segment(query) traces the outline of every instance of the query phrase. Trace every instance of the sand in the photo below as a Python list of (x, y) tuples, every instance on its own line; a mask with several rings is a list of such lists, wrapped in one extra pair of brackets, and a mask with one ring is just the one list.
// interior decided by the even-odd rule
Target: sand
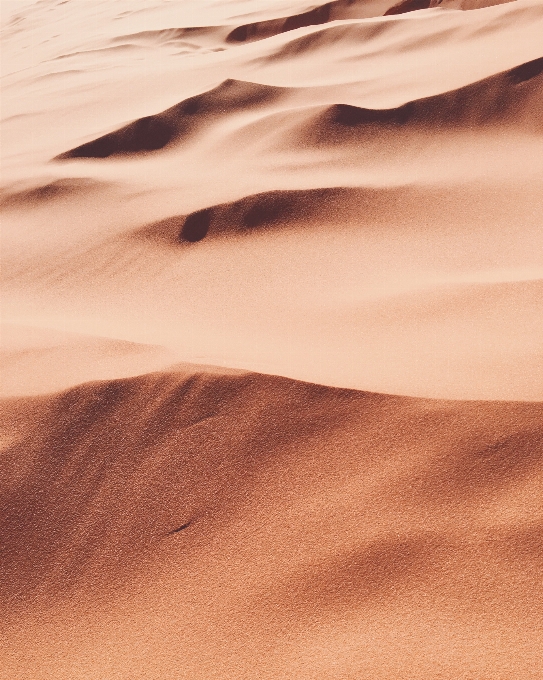
[(3, 674), (12, 679), (308, 679), (535, 680), (543, 675), (541, 575), (543, 404), (543, 6), (540, 1), (444, 0), (336, 0), (330, 3), (274, 0), (40, 0), (3, 0), (2, 5), (2, 73), (0, 218), (2, 223), (1, 458)]

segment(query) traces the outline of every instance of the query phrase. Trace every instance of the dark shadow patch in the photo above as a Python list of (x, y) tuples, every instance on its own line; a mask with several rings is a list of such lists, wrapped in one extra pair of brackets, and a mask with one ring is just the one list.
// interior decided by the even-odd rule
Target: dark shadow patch
[[(248, 196), (232, 203), (223, 204), (197, 211), (187, 217), (178, 238), (179, 241), (198, 242), (211, 232), (215, 235), (239, 234), (284, 225), (309, 218), (319, 210), (323, 211), (323, 202), (341, 193), (342, 189), (315, 189), (317, 190), (285, 191), (274, 191)], [(162, 232), (168, 221), (171, 229), (174, 217), (156, 225)]]
[(121, 153), (135, 153), (163, 149), (173, 138), (175, 134), (175, 128), (166, 121), (156, 116), (149, 116), (138, 120), (119, 130), (82, 145), (57, 157), (58, 161), (73, 158), (106, 158)]
[(431, 0), (403, 0), (403, 1), (392, 7), (384, 13), (384, 16), (396, 15), (400, 14), (429, 8), (431, 4)]
[(196, 211), (188, 215), (175, 215), (145, 226), (134, 233), (132, 237), (148, 240), (164, 246), (177, 247), (198, 242), (207, 237), (215, 238), (249, 234), (270, 229), (299, 228), (310, 228), (323, 221), (339, 222), (344, 225), (360, 225), (361, 215), (365, 215), (370, 221), (385, 201), (386, 205), (401, 200), (397, 191), (336, 187), (305, 190), (279, 190), (250, 195), (234, 202), (219, 204)]
[(509, 71), (510, 80), (515, 84), (519, 84), (527, 81), (543, 73), (543, 57), (542, 57), (521, 65)]
[(405, 125), (413, 116), (415, 106), (411, 102), (402, 106), (391, 109), (369, 109), (340, 104), (331, 108), (331, 118), (332, 122), (340, 125), (350, 126), (354, 126), (378, 123), (382, 124)]
[(176, 534), (188, 528), (192, 524), (192, 520), (189, 520), (188, 522), (173, 530), (167, 533), (170, 535)]
[(284, 18), (252, 23), (239, 26), (230, 32), (225, 40), (231, 43), (235, 42), (239, 43), (252, 41), (261, 39), (293, 30), (304, 27), (323, 24), (330, 21), (332, 6), (340, 4), (331, 2), (306, 12)]
[(288, 198), (283, 192), (274, 192), (259, 196), (247, 210), (243, 216), (242, 221), (242, 226), (246, 229), (255, 229), (265, 225), (272, 224), (288, 216), (291, 211), (291, 205), (289, 205)]
[(219, 119), (233, 113), (266, 104), (277, 99), (285, 92), (285, 88), (281, 88), (234, 80), (226, 80), (216, 88), (190, 98), (158, 114), (141, 118), (115, 131), (59, 155), (53, 160), (63, 160), (79, 158), (93, 158), (102, 159), (117, 156), (158, 151), (177, 141), (185, 139)]
[(213, 213), (212, 208), (207, 208), (191, 214), (186, 219), (179, 235), (179, 240), (193, 243), (202, 240), (208, 233)]

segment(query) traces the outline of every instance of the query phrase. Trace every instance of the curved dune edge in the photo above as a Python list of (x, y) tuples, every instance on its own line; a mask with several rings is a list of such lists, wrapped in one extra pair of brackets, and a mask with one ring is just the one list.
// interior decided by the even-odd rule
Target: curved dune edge
[(188, 0), (3, 0), (2, 5), (2, 101), (0, 419), (0, 677), (15, 680), (541, 680), (543, 457), (543, 113), (542, 0)]
[(263, 39), (301, 28), (325, 24), (333, 21), (342, 20), (369, 18), (386, 14), (391, 4), (390, 0), (374, 0), (369, 2), (362, 0), (333, 0), (335, 1), (320, 4), (304, 12), (270, 20), (250, 23), (240, 25), (231, 30), (226, 37), (226, 42), (239, 44)]
[[(3, 402), (2, 432), (9, 442), (2, 452), (3, 565), (0, 571), (5, 610), (17, 617), (6, 637), (7, 672), (62, 679), (75, 664), (97, 673), (151, 673), (166, 679), (182, 664), (189, 677), (202, 678), (213, 668), (214, 677), (279, 677), (293, 667), (301, 679), (326, 670), (329, 652), (337, 656), (336, 672), (374, 673), (378, 676), (435, 678), (435, 665), (427, 650), (447, 636), (464, 650), (462, 657), (444, 645), (442, 661), (453, 676), (468, 668), (475, 678), (510, 667), (520, 678), (530, 678), (526, 664), (539, 669), (536, 640), (528, 633), (539, 617), (538, 543), (543, 519), (536, 489), (543, 478), (543, 404), (438, 401), (414, 399), (335, 389), (258, 374), (228, 375), (190, 370), (186, 373), (157, 373), (128, 379), (85, 384), (55, 395)], [(385, 627), (403, 611), (410, 611), (401, 628), (412, 653), (404, 658), (392, 649)], [(333, 631), (339, 620), (350, 621), (349, 656), (343, 657)], [(329, 643), (301, 665), (305, 646), (324, 635)], [(444, 613), (447, 618), (430, 631), (423, 623)], [(366, 654), (377, 643), (389, 646), (386, 654)], [(263, 653), (271, 644), (284, 647), (281, 656)], [(498, 651), (507, 640), (507, 660)], [(252, 640), (244, 652), (240, 637)], [(230, 644), (234, 656), (222, 656)], [(20, 634), (27, 639), (21, 654)], [(492, 626), (480, 626), (491, 616)]]
[[(504, 72), (454, 91), (410, 102), (392, 109), (369, 109), (338, 103), (324, 111), (320, 130), (314, 130), (315, 144), (340, 142), (340, 129), (358, 128), (365, 133), (368, 126), (385, 129), (415, 127), (421, 132), (433, 132), (445, 127), (455, 128), (462, 127), (470, 129), (502, 123), (513, 123), (524, 114), (523, 126), (536, 132), (542, 131), (543, 121), (538, 105), (542, 90), (543, 56)], [(191, 98), (158, 114), (139, 119), (109, 134), (58, 155), (55, 160), (86, 158), (104, 158), (157, 151), (183, 140), (237, 112), (266, 107), (288, 97), (289, 89), (259, 85), (255, 83), (227, 80), (213, 90)], [(298, 149), (306, 146), (301, 138)]]
[(515, 1), (516, 0), (402, 0), (394, 5), (384, 13), (385, 16), (401, 14), (408, 12), (437, 7), (445, 9), (470, 10), (481, 9)]
[(140, 119), (114, 132), (57, 156), (55, 160), (63, 160), (73, 158), (105, 158), (116, 155), (161, 150), (174, 141), (182, 140), (201, 128), (233, 113), (263, 106), (281, 97), (285, 89), (232, 80), (227, 80), (211, 91), (193, 97), (159, 114)]
[[(12, 275), (18, 288), (27, 290), (26, 300), (10, 291), (4, 303), (4, 321), (37, 323), (90, 336), (97, 334), (128, 343), (120, 353), (104, 344), (104, 358), (110, 372), (93, 374), (92, 361), (82, 379), (129, 376), (115, 372), (115, 356), (142, 361), (141, 372), (166, 364), (145, 364), (145, 355), (155, 361), (156, 348), (167, 348), (176, 361), (214, 363), (336, 386), (435, 398), (538, 400), (542, 399), (540, 326), (541, 304), (540, 224), (535, 206), (542, 200), (537, 181), (518, 186), (494, 185), (423, 186), (374, 189), (348, 187), (331, 189), (265, 192), (213, 207), (208, 234), (201, 241), (179, 241), (187, 220), (182, 214), (142, 226), (138, 219), (132, 228), (85, 248), (75, 247), (45, 261), (40, 268), (28, 264)], [(63, 368), (78, 372), (88, 361), (77, 345), (64, 345), (70, 361), (63, 367), (60, 354), (32, 352), (11, 364), (11, 380), (39, 387), (38, 375), (50, 372), (55, 362), (59, 368), (53, 384), (69, 385)], [(90, 346), (100, 366), (98, 346), (92, 341)], [(40, 370), (40, 357), (48, 358), (47, 371)], [(480, 265), (483, 252), (488, 263)]]
[(118, 36), (114, 39), (114, 43), (120, 43), (126, 46), (157, 44), (176, 45), (180, 48), (189, 48), (198, 49), (202, 44), (227, 45), (238, 45), (265, 39), (301, 28), (326, 24), (331, 22), (370, 18), (397, 14), (434, 7), (442, 7), (458, 9), (478, 9), (514, 0), (410, 0), (395, 4), (393, 0), (334, 0), (330, 2), (318, 4), (300, 13), (281, 14), (276, 18), (240, 24), (227, 24), (220, 26), (195, 26), (184, 28), (173, 28), (154, 31), (142, 31), (137, 33)]

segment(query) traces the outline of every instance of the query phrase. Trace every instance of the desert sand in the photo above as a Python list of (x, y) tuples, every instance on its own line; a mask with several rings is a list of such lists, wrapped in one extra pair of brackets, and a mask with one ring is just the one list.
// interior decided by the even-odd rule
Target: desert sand
[(337, 0), (328, 3), (293, 0), (1, 0), (1, 182), (2, 269), (0, 542), (1, 676), (9, 680), (238, 680), (529, 680), (543, 678), (543, 63), (543, 5), (540, 0)]

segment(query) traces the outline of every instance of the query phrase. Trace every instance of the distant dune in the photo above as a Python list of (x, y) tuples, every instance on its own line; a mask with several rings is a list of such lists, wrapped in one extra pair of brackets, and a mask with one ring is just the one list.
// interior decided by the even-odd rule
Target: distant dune
[(281, 88), (268, 87), (255, 84), (228, 80), (209, 92), (191, 98), (159, 114), (140, 119), (121, 129), (58, 156), (58, 160), (73, 158), (104, 158), (121, 154), (151, 151), (162, 149), (173, 141), (189, 136), (191, 132), (227, 117), (233, 113), (264, 105), (277, 99), (282, 93)]
[[(543, 90), (543, 57), (455, 91), (414, 101), (392, 109), (368, 109), (337, 103), (324, 113), (320, 128), (314, 131), (316, 144), (338, 142), (339, 129), (365, 126), (362, 134), (367, 134), (367, 126), (391, 127), (411, 125), (434, 132), (444, 126), (473, 128), (479, 126), (506, 123), (531, 125), (540, 133), (543, 123), (543, 117), (539, 105)], [(216, 123), (235, 112), (268, 105), (287, 95), (282, 89), (229, 80), (209, 92), (189, 99), (159, 114), (143, 118), (105, 136), (59, 155), (58, 160), (73, 158), (105, 158), (117, 155), (160, 150), (175, 141), (182, 140), (205, 125)]]

